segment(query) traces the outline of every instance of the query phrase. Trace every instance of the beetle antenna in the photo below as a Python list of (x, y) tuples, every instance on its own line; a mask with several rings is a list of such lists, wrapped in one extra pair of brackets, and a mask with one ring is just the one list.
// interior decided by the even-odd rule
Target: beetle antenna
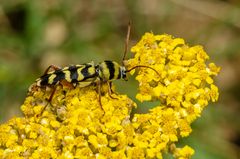
[(122, 62), (122, 63), (124, 67), (124, 63), (128, 49), (129, 40), (130, 36), (131, 27), (131, 23), (129, 20), (128, 26), (127, 35), (125, 41), (125, 47), (124, 54)]
[(156, 72), (160, 78), (160, 74), (153, 68), (148, 66), (142, 65), (138, 65), (136, 66), (135, 66), (132, 68), (128, 70), (125, 71), (128, 72), (129, 72), (133, 70), (134, 69), (141, 67), (148, 68)]

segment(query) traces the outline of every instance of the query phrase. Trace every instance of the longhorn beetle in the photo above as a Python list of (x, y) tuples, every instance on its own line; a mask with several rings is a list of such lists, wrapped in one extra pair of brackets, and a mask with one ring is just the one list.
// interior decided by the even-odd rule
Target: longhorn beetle
[[(125, 42), (125, 46), (124, 55), (122, 61), (122, 65), (121, 65), (114, 61), (105, 61), (95, 65), (94, 62), (87, 63), (85, 64), (68, 66), (63, 68), (56, 67), (58, 66), (51, 65), (47, 68), (45, 72), (41, 77), (36, 80), (36, 86), (39, 87), (47, 87), (45, 86), (53, 87), (53, 90), (48, 100), (50, 103), (52, 99), (56, 88), (56, 87), (59, 83), (63, 85), (67, 85), (73, 88), (73, 87), (77, 86), (84, 87), (88, 86), (92, 84), (96, 84), (97, 86), (99, 97), (99, 102), (102, 109), (101, 98), (101, 84), (103, 83), (107, 83), (108, 85), (108, 92), (110, 97), (113, 98), (111, 95), (112, 92), (111, 87), (111, 83), (113, 80), (122, 79), (127, 80), (126, 75), (126, 73), (130, 71), (139, 67), (143, 67), (152, 69), (153, 70), (159, 75), (157, 71), (149, 66), (139, 65), (132, 67), (134, 68), (126, 69), (124, 62), (126, 57), (126, 53), (127, 53), (130, 34), (130, 24), (129, 22), (127, 34)], [(48, 70), (53, 69), (53, 72)]]

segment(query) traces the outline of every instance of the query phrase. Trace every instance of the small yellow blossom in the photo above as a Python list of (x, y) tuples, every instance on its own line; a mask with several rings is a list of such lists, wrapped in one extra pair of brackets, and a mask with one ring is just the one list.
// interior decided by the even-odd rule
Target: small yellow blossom
[(153, 68), (140, 67), (136, 70), (132, 70), (130, 74), (136, 73), (136, 79), (139, 83), (138, 90), (136, 97), (140, 102), (149, 101), (158, 101), (159, 104), (144, 114), (131, 113), (133, 109), (137, 106), (127, 95), (112, 94), (115, 99), (111, 98), (108, 93), (108, 85), (102, 84), (101, 106), (98, 99), (99, 95), (96, 86), (92, 85), (84, 88), (77, 87), (73, 89), (64, 86), (58, 85), (51, 102), (46, 101), (51, 94), (52, 89), (46, 88), (41, 88), (37, 89), (30, 95), (25, 100), (21, 107), (24, 117), (14, 118), (5, 123), (0, 126), (0, 158), (30, 158), (34, 159), (41, 158), (45, 159), (52, 158), (60, 158), (103, 159), (126, 159), (157, 158), (162, 159), (164, 153), (171, 153), (176, 159), (189, 159), (194, 154), (194, 150), (188, 146), (181, 148), (176, 148), (175, 143), (177, 143), (181, 137), (188, 137), (192, 131), (191, 123), (201, 116), (202, 110), (207, 106), (210, 101), (217, 102), (219, 95), (218, 88), (214, 83), (214, 77), (219, 73), (220, 69), (213, 63), (205, 64), (209, 57), (202, 46), (195, 46), (191, 47), (185, 44), (184, 40), (180, 38), (174, 38), (169, 35), (155, 35), (151, 33), (146, 33), (142, 38), (131, 50), (134, 54), (134, 57), (126, 61), (127, 70), (139, 65)]
[(174, 157), (178, 159), (187, 159), (192, 158), (190, 157), (194, 154), (194, 150), (188, 146), (184, 146), (183, 148), (176, 148), (174, 152)]

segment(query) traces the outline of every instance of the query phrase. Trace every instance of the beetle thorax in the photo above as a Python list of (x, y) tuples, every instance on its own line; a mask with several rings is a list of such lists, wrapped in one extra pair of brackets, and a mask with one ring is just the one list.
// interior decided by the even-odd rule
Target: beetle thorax
[(112, 81), (118, 79), (125, 79), (126, 77), (126, 71), (125, 67), (118, 64), (117, 62), (113, 61), (105, 61), (101, 63), (98, 66), (99, 70), (98, 75), (99, 73), (99, 78), (104, 81)]

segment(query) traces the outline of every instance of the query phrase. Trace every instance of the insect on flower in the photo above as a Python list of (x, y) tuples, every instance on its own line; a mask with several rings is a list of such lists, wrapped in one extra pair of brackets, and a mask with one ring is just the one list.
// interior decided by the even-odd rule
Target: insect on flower
[[(92, 84), (96, 84), (99, 96), (99, 102), (102, 109), (101, 98), (101, 87), (102, 83), (107, 83), (108, 85), (108, 92), (110, 97), (114, 99), (116, 99), (110, 95), (113, 93), (113, 92), (111, 88), (111, 82), (118, 79), (122, 79), (127, 80), (126, 74), (132, 70), (141, 67), (149, 68), (153, 70), (159, 75), (157, 71), (154, 69), (148, 66), (138, 65), (132, 68), (128, 69), (126, 68), (125, 63), (125, 59), (128, 48), (129, 39), (130, 35), (130, 25), (129, 23), (125, 44), (125, 49), (123, 58), (122, 63), (122, 65), (121, 65), (114, 61), (104, 61), (98, 64), (94, 64), (94, 62), (87, 63), (85, 64), (68, 66), (63, 68), (56, 67), (58, 66), (51, 65), (47, 68), (45, 72), (41, 77), (36, 80), (35, 86), (38, 87), (50, 87), (54, 88), (48, 100), (50, 103), (52, 99), (57, 85), (62, 84), (60, 85), (65, 85), (70, 87), (73, 88), (77, 86), (81, 87), (85, 87), (90, 85)], [(30, 93), (32, 91), (31, 87), (30, 89)]]

